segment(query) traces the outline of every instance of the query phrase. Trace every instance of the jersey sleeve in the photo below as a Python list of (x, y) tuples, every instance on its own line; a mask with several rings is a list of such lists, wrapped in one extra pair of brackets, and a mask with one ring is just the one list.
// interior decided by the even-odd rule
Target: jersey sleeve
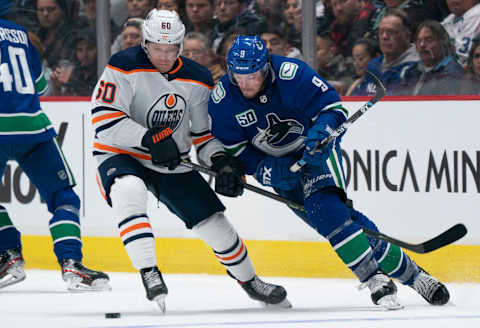
[(113, 66), (107, 65), (93, 92), (91, 101), (92, 105), (92, 124), (95, 131), (95, 138), (124, 147), (136, 147), (141, 145), (141, 141), (147, 129), (130, 118), (130, 107), (134, 92), (134, 82), (133, 77), (129, 77), (127, 73)]
[(29, 39), (28, 40), (28, 49), (30, 56), (30, 61), (32, 76), (36, 91), (37, 91), (38, 95), (44, 95), (48, 89), (48, 84), (44, 74), (43, 66), (42, 61), (40, 55)]
[(197, 99), (196, 103), (191, 104), (191, 135), (193, 144), (197, 152), (198, 157), (200, 161), (210, 166), (211, 164), (211, 159), (212, 155), (220, 152), (224, 152), (224, 148), (221, 142), (213, 136), (210, 127), (210, 120), (208, 114), (208, 102), (211, 92), (210, 88), (203, 86), (198, 86), (193, 90), (192, 99)]

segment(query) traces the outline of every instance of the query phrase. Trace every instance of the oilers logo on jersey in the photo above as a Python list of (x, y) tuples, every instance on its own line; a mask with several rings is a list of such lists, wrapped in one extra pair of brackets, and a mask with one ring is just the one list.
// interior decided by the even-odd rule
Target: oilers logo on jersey
[(161, 126), (171, 128), (173, 132), (179, 127), (183, 119), (185, 112), (186, 107), (186, 103), (185, 99), (181, 95), (174, 93), (169, 93), (161, 96), (151, 107), (148, 111), (146, 118), (147, 122), (146, 123), (149, 128)]

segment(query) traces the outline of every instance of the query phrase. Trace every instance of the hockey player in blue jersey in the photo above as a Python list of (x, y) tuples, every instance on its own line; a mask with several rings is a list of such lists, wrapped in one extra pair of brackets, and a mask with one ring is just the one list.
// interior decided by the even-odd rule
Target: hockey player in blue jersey
[[(226, 196), (235, 197), (243, 193), (242, 178), (245, 174), (252, 175), (263, 185), (271, 187), (280, 195), (305, 206), (306, 213), (294, 210), (297, 215), (321, 235), (326, 238), (342, 261), (358, 278), (364, 287), (369, 287), (373, 303), (389, 309), (398, 309), (403, 307), (396, 295), (396, 287), (391, 277), (413, 288), (431, 304), (442, 305), (448, 302), (449, 294), (445, 286), (423, 270), (397, 246), (384, 241), (367, 237), (362, 231), (362, 227), (377, 230), (376, 225), (361, 213), (349, 206), (345, 190), (345, 183), (341, 155), (341, 136), (322, 150), (311, 155), (310, 151), (333, 130), (345, 121), (348, 114), (335, 90), (305, 63), (299, 60), (269, 54), (263, 41), (257, 36), (245, 36), (240, 35), (235, 40), (227, 55), (228, 73), (215, 86), (209, 102), (209, 114), (212, 121), (212, 133), (224, 144), (229, 155), (214, 163), (211, 167), (218, 173), (215, 183), (215, 191)], [(307, 163), (300, 172), (292, 173), (288, 168), (302, 157)]]
[[(40, 107), (39, 96), (46, 91), (47, 85), (39, 55), (29, 39), (26, 31), (23, 27), (4, 20), (0, 20), (0, 115), (0, 173), (3, 174), (8, 160), (16, 160), (47, 204), (48, 210), (53, 215), (49, 223), (50, 232), (53, 240), (54, 251), (62, 270), (62, 277), (70, 291), (86, 291), (109, 290), (108, 277), (105, 273), (88, 269), (82, 265), (82, 247), (79, 217), (80, 200), (72, 188), (75, 184), (71, 171), (55, 138), (56, 133), (51, 123)], [(20, 232), (16, 229), (5, 208), (0, 205), (0, 288), (20, 282), (25, 279), (24, 262), (20, 237)], [(32, 213), (32, 220), (36, 215)]]

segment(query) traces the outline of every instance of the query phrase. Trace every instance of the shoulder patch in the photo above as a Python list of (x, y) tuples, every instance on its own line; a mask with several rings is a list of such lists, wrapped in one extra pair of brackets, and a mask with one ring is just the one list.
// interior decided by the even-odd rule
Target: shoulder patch
[(226, 92), (223, 86), (222, 82), (218, 82), (212, 92), (211, 97), (212, 101), (216, 104), (217, 104), (226, 96)]
[(283, 62), (280, 68), (279, 73), (279, 78), (285, 80), (292, 80), (295, 76), (298, 69), (298, 64), (291, 62)]

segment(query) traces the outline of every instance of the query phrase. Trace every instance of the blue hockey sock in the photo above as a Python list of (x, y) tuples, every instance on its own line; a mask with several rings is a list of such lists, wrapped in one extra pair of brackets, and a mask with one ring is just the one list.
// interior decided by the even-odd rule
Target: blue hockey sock
[(63, 209), (59, 209), (54, 212), (54, 215), (50, 221), (49, 226), (54, 245), (54, 251), (57, 257), (59, 263), (64, 259), (71, 259), (82, 260), (82, 253), (81, 249), (82, 245), (81, 238), (81, 230), (78, 216), (74, 213), (68, 210)]

